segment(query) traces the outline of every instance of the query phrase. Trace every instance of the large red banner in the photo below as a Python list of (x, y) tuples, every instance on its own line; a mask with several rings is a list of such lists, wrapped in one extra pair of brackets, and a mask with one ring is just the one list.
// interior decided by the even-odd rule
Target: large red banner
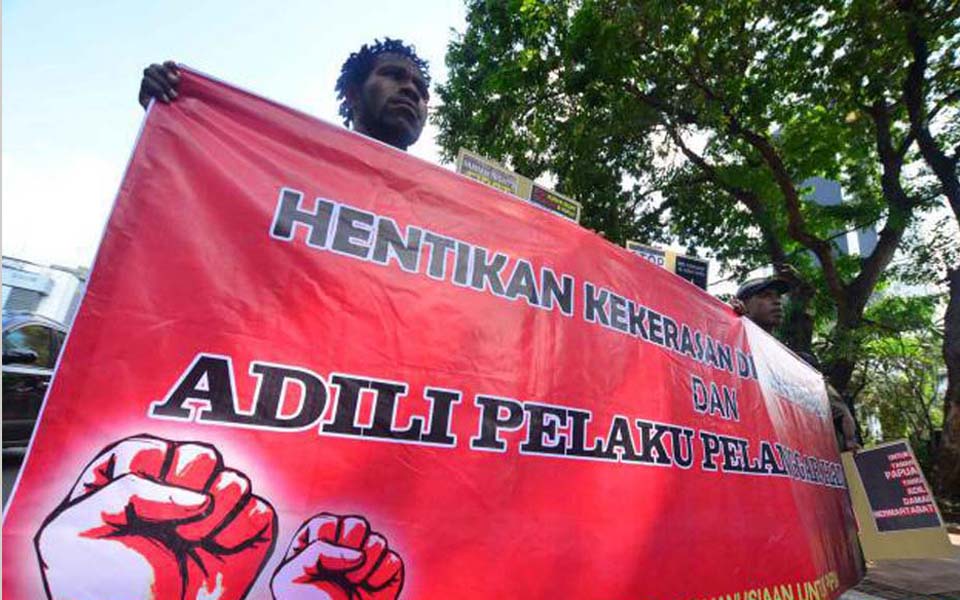
[(310, 599), (477, 598), (703, 599), (834, 598), (860, 577), (854, 527), (821, 377), (763, 332), (699, 289), (565, 219), (371, 140), (186, 70), (177, 102), (151, 107), (118, 196), (78, 318), (70, 336), (3, 527), (3, 591), (6, 598)]

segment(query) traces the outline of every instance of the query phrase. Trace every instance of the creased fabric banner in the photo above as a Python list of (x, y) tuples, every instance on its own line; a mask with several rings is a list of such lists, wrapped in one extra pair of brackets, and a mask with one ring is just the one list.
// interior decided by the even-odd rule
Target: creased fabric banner
[(73, 328), (3, 527), (3, 591), (5, 599), (294, 599), (585, 598), (597, 600), (835, 598), (861, 576), (854, 526), (821, 378), (773, 339), (694, 286), (565, 219), (361, 136), (185, 70), (179, 100), (150, 110), (117, 199), (78, 318)]

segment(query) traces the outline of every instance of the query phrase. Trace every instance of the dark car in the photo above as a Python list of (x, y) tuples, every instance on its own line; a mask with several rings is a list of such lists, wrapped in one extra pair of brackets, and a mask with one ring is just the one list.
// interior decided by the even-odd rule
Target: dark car
[(2, 316), (3, 338), (2, 373), (2, 447), (7, 448), (27, 445), (36, 422), (58, 356), (66, 335), (66, 329), (62, 324), (35, 314), (3, 312)]

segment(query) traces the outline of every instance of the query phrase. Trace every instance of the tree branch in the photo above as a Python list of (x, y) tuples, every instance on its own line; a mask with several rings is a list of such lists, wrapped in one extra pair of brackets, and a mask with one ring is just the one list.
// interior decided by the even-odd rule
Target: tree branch
[(927, 117), (927, 121), (933, 121), (938, 114), (945, 108), (951, 104), (960, 100), (960, 89), (957, 89), (944, 97), (933, 107)]
[(712, 182), (742, 203), (752, 214), (760, 229), (769, 252), (774, 263), (785, 263), (787, 258), (785, 250), (773, 230), (773, 224), (769, 214), (759, 197), (751, 190), (733, 185), (726, 181), (714, 166), (701, 156), (690, 149), (683, 140), (679, 132), (671, 125), (665, 123), (665, 128), (673, 142), (679, 148), (686, 158), (696, 165)]
[(845, 314), (847, 306), (847, 291), (837, 269), (833, 254), (833, 249), (830, 243), (811, 234), (801, 211), (801, 200), (793, 181), (777, 150), (766, 137), (743, 126), (734, 114), (724, 111), (729, 120), (728, 129), (730, 133), (741, 138), (759, 152), (783, 195), (788, 221), (788, 232), (791, 237), (813, 252), (820, 262), (828, 289), (837, 303), (839, 314)]
[(960, 181), (956, 169), (958, 156), (950, 157), (942, 150), (930, 131), (928, 116), (924, 114), (925, 91), (926, 85), (925, 76), (929, 59), (929, 48), (927, 40), (921, 32), (919, 23), (923, 18), (918, 9), (911, 2), (900, 2), (899, 7), (906, 21), (906, 34), (912, 57), (903, 86), (903, 96), (910, 122), (911, 132), (916, 138), (921, 155), (933, 171), (939, 181), (956, 217), (960, 220)]
[[(810, 233), (802, 214), (799, 194), (779, 154), (767, 138), (743, 126), (731, 109), (723, 102), (722, 97), (711, 89), (688, 65), (680, 63), (669, 54), (661, 51), (655, 46), (647, 44), (652, 50), (666, 56), (668, 61), (683, 72), (687, 78), (704, 96), (707, 100), (718, 105), (728, 120), (727, 128), (728, 133), (745, 141), (759, 152), (774, 178), (784, 197), (788, 219), (788, 235), (813, 252), (820, 262), (828, 289), (837, 303), (840, 314), (846, 313), (846, 290), (835, 263), (832, 245)], [(688, 123), (696, 123), (700, 121), (692, 114)]]
[(873, 121), (878, 155), (882, 166), (881, 181), (881, 189), (889, 207), (887, 223), (878, 236), (878, 241), (871, 255), (863, 260), (860, 272), (850, 285), (852, 303), (860, 308), (865, 305), (880, 276), (892, 260), (906, 230), (915, 202), (902, 187), (901, 179), (904, 157), (894, 148), (892, 140), (892, 123), (889, 107), (881, 101), (878, 101), (866, 111)]
[(649, 106), (673, 117), (685, 124), (694, 124), (698, 122), (696, 114), (690, 111), (674, 106), (656, 95), (647, 93), (639, 89), (633, 82), (627, 85), (627, 90), (640, 101)]

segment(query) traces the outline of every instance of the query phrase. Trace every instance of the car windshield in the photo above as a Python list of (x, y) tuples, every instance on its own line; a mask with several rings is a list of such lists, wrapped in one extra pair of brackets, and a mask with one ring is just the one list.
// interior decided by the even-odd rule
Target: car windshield
[(37, 360), (30, 365), (45, 368), (52, 368), (52, 355), (51, 351), (52, 333), (50, 328), (40, 325), (26, 325), (4, 333), (3, 338), (3, 355), (32, 352), (37, 354)]

